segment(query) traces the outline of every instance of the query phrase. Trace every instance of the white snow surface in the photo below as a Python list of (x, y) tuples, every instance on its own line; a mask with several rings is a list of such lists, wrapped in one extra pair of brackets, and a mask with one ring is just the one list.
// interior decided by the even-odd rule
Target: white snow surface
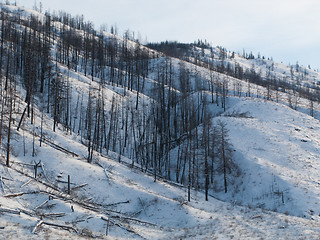
[[(51, 144), (43, 142), (39, 147), (39, 135), (35, 135), (35, 156), (33, 156), (33, 140), (32, 131), (39, 133), (41, 118), (39, 111), (35, 109), (35, 121), (32, 126), (29, 119), (25, 120), (20, 132), (14, 131), (11, 155), (11, 168), (5, 167), (5, 156), (1, 155), (0, 178), (0, 209), (10, 209), (20, 211), (19, 215), (0, 211), (0, 239), (73, 239), (106, 238), (106, 230), (108, 225), (108, 237), (112, 239), (320, 239), (319, 207), (320, 193), (319, 161), (320, 137), (319, 120), (307, 115), (308, 101), (299, 98), (299, 106), (296, 111), (283, 104), (288, 96), (280, 94), (278, 103), (261, 99), (228, 96), (228, 107), (225, 113), (212, 119), (213, 123), (223, 119), (229, 131), (229, 137), (234, 149), (234, 161), (240, 167), (242, 174), (230, 187), (227, 194), (210, 189), (209, 201), (205, 201), (204, 193), (192, 190), (191, 202), (187, 202), (187, 189), (181, 185), (160, 179), (155, 183), (152, 177), (138, 168), (130, 168), (126, 163), (132, 161), (122, 156), (119, 164), (117, 153), (110, 153), (108, 157), (94, 152), (94, 163), (86, 163), (87, 147), (82, 144), (79, 136), (73, 133), (66, 133), (60, 125), (56, 132), (52, 131), (53, 122), (50, 116), (44, 116), (44, 131), (46, 139), (53, 143), (77, 154), (77, 156), (58, 150)], [(84, 104), (88, 96), (89, 88), (98, 89), (99, 84), (83, 74), (67, 70), (66, 66), (58, 65), (59, 69), (72, 86), (72, 109), (75, 109), (77, 97), (83, 96)], [(122, 100), (135, 101), (135, 91), (124, 93), (124, 89), (106, 84), (104, 89), (106, 109), (110, 108), (112, 98), (115, 94)], [(156, 72), (151, 72), (146, 80), (146, 88), (139, 96), (139, 101), (148, 104), (156, 76)], [(184, 63), (191, 72), (196, 69), (201, 78), (210, 80), (208, 70), (189, 63)], [(234, 83), (242, 82), (243, 97), (248, 90), (245, 82), (215, 72), (215, 77), (221, 76), (229, 81), (230, 91)], [(34, 228), (40, 220), (41, 215), (43, 221), (73, 227), (74, 230), (67, 231), (61, 228), (43, 224), (33, 233)], [(251, 69), (253, 61), (258, 72), (259, 60), (246, 60), (236, 55), (234, 60)], [(281, 76), (288, 76), (291, 69), (283, 64), (277, 64), (275, 73)], [(24, 17), (37, 14), (35, 11), (6, 6), (9, 11), (21, 11)], [(252, 84), (251, 95), (263, 96), (266, 89)], [(319, 74), (309, 70), (303, 84), (319, 79)], [(40, 160), (45, 168), (38, 168), (37, 179), (34, 179), (34, 167), (25, 164), (37, 164)], [(71, 178), (71, 194), (67, 194), (67, 184), (68, 174)], [(175, 74), (177, 78), (179, 61), (173, 60)], [(16, 129), (21, 114), (16, 114), (13, 129)], [(315, 107), (315, 112), (320, 119), (318, 103)], [(16, 197), (7, 196), (14, 193), (25, 193)], [(162, 58), (154, 60), (155, 64), (161, 64)], [(212, 105), (213, 112), (223, 112)], [(18, 100), (17, 104), (23, 109), (25, 105)], [(109, 225), (101, 217), (113, 221)], [(196, 86), (196, 79), (192, 79), (191, 85)], [(62, 213), (59, 217), (47, 214)], [(178, 83), (174, 83), (176, 91), (179, 91)], [(88, 184), (77, 189), (72, 189), (83, 184)], [(267, 67), (263, 66), (261, 71), (265, 72)], [(21, 95), (25, 92), (17, 87)], [(275, 100), (275, 92), (271, 97)], [(49, 195), (54, 196), (49, 201)], [(133, 48), (135, 43), (131, 42)]]
[[(296, 111), (281, 104), (263, 100), (242, 98), (240, 99), (231, 99), (233, 106), (222, 116), (217, 118), (226, 122), (229, 130), (230, 139), (233, 144), (235, 161), (241, 167), (243, 179), (237, 183), (229, 194), (220, 194), (218, 198), (226, 200), (232, 200), (243, 205), (249, 205), (260, 206), (268, 209), (302, 217), (306, 217), (319, 220), (320, 210), (319, 204), (320, 196), (319, 188), (320, 184), (319, 172), (320, 166), (319, 158), (320, 154), (320, 143), (319, 138), (320, 134), (319, 121), (305, 114)], [(246, 117), (227, 117), (227, 115), (237, 115), (232, 113), (246, 113)]]
[[(44, 192), (55, 192), (51, 188), (40, 183), (33, 179), (28, 185), (21, 187), (31, 178), (15, 171), (15, 169), (22, 171), (29, 176), (33, 176), (33, 168), (22, 166), (19, 162), (30, 163), (42, 161), (48, 181), (44, 176), (44, 172), (40, 169), (38, 179), (58, 187), (64, 194), (67, 200), (55, 198), (42, 207), (36, 210), (36, 214), (65, 213), (64, 217), (43, 217), (44, 221), (71, 226), (76, 229), (78, 233), (65, 231), (58, 228), (43, 225), (37, 229), (36, 234), (32, 234), (33, 229), (39, 220), (36, 216), (31, 217), (23, 213), (17, 215), (6, 213), (1, 213), (0, 224), (2, 236), (22, 239), (57, 238), (61, 239), (95, 237), (104, 238), (107, 223), (101, 217), (109, 218), (136, 232), (136, 235), (111, 224), (107, 235), (112, 238), (123, 239), (180, 239), (206, 239), (210, 238), (223, 239), (297, 239), (302, 236), (311, 239), (317, 239), (320, 235), (320, 225), (318, 221), (278, 213), (256, 208), (242, 207), (230, 203), (226, 203), (210, 197), (208, 202), (204, 202), (204, 194), (192, 190), (191, 202), (186, 201), (186, 189), (160, 181), (154, 182), (152, 177), (148, 176), (136, 169), (132, 169), (108, 157), (95, 154), (95, 162), (99, 162), (102, 168), (96, 164), (90, 164), (85, 161), (86, 148), (74, 140), (75, 136), (65, 134), (61, 132), (53, 133), (48, 129), (45, 129), (55, 143), (77, 153), (80, 157), (75, 157), (61, 152), (43, 143), (41, 148), (37, 140), (37, 157), (31, 157), (32, 141), (32, 136), (25, 130), (27, 150), (26, 157), (22, 152), (15, 152), (17, 156), (12, 158), (12, 168), (0, 167), (0, 174), (4, 183), (4, 191), (0, 197), (1, 208), (33, 210), (47, 199), (49, 194)], [(85, 187), (72, 191), (70, 196), (66, 193), (67, 187), (65, 183), (57, 182), (57, 178), (66, 182), (69, 174), (71, 178), (71, 187), (87, 183)], [(99, 211), (91, 211), (80, 206), (76, 201), (99, 207)], [(43, 192), (22, 195), (18, 197), (6, 198), (5, 194), (23, 192), (28, 193), (41, 191)], [(241, 103), (253, 107), (263, 103), (251, 101)], [(138, 219), (148, 223), (142, 223), (132, 220), (122, 220), (115, 217)], [(23, 143), (16, 143), (15, 149), (23, 149)], [(113, 203), (128, 202), (112, 206)], [(106, 168), (107, 178), (103, 168)], [(74, 212), (70, 209), (73, 205)], [(260, 178), (256, 177), (257, 183)]]
[[(45, 142), (39, 148), (39, 138), (36, 138), (36, 156), (32, 158), (32, 134), (22, 129), (17, 133), (25, 136), (26, 156), (23, 156), (23, 141), (15, 142), (11, 168), (4, 167), (4, 159), (0, 171), (3, 183), (0, 198), (1, 208), (33, 210), (47, 200), (50, 192), (55, 197), (43, 206), (34, 211), (35, 215), (1, 213), (0, 224), (2, 236), (22, 239), (57, 238), (65, 239), (76, 238), (105, 237), (107, 222), (100, 217), (108, 218), (133, 232), (129, 232), (115, 225), (109, 224), (108, 237), (119, 239), (286, 239), (318, 239), (320, 235), (319, 208), (317, 204), (319, 197), (317, 170), (319, 168), (317, 150), (319, 142), (311, 140), (319, 133), (318, 120), (289, 109), (280, 104), (253, 99), (235, 98), (229, 100), (238, 102), (228, 111), (247, 111), (250, 118), (242, 118), (221, 116), (230, 130), (230, 136), (236, 151), (236, 159), (244, 172), (243, 183), (238, 185), (240, 191), (233, 196), (222, 194), (218, 197), (227, 201), (234, 199), (234, 203), (228, 203), (210, 197), (208, 202), (204, 201), (204, 193), (192, 191), (191, 202), (187, 202), (187, 192), (186, 188), (160, 180), (155, 183), (152, 177), (135, 168), (131, 168), (111, 158), (96, 153), (92, 165), (86, 162), (87, 148), (78, 142), (77, 136), (63, 133), (60, 129), (54, 134), (49, 127), (52, 122), (48, 121), (45, 129), (46, 137), (56, 144), (76, 153), (78, 157), (58, 151)], [(65, 213), (62, 217), (43, 216), (43, 221), (75, 227), (77, 233), (46, 225), (41, 225), (33, 235), (32, 230), (40, 220), (38, 216), (51, 213)], [(39, 168), (37, 179), (60, 189), (63, 194), (62, 200), (57, 197), (58, 193), (51, 188), (33, 179), (34, 169), (20, 162), (32, 164), (41, 160), (44, 165), (45, 172)], [(71, 178), (71, 188), (87, 183), (85, 187), (70, 191), (71, 195), (67, 195), (67, 184), (56, 180), (66, 181), (69, 174)], [(269, 191), (273, 184), (273, 190), (284, 191), (284, 205), (278, 196), (273, 196)], [(95, 211), (84, 208), (79, 202), (98, 207)], [(17, 197), (5, 197), (8, 193), (27, 193)], [(273, 207), (282, 213), (266, 210)], [(40, 124), (39, 115), (35, 122), (35, 127)], [(255, 207), (260, 200), (262, 204), (261, 208)], [(25, 176), (15, 170), (24, 171)], [(31, 179), (30, 184), (22, 186)], [(308, 214), (309, 219), (301, 217)], [(247, 206), (237, 206), (240, 203)]]

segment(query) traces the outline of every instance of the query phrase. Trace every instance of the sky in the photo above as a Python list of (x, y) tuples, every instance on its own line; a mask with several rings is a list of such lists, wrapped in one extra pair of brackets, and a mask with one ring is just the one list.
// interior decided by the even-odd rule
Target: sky
[[(320, 19), (319, 15), (320, 5), (320, 0), (196, 0), (76, 0), (41, 0), (43, 9), (53, 11), (63, 10), (74, 15), (84, 15), (85, 19), (94, 23), (95, 27), (98, 31), (103, 23), (109, 26), (116, 25), (119, 33), (129, 30), (133, 31), (144, 40), (151, 42), (174, 40), (182, 42), (193, 42), (199, 39), (205, 39), (214, 46), (223, 46), (228, 50), (242, 53), (243, 49), (256, 55), (259, 51), (263, 57), (271, 57), (276, 61), (293, 64), (297, 62), (305, 66), (310, 65), (315, 69), (320, 69), (320, 60), (318, 56), (320, 52)], [(16, 0), (17, 4), (31, 8), (36, 4), (39, 8), (40, 0)]]

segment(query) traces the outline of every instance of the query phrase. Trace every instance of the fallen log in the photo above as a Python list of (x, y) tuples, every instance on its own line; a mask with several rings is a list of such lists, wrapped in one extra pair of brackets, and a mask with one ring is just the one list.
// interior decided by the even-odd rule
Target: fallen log
[(77, 233), (77, 230), (74, 228), (70, 226), (58, 224), (53, 223), (49, 222), (43, 221), (43, 224), (47, 225), (61, 228), (65, 230), (72, 230)]
[(5, 195), (6, 193), (4, 186), (3, 179), (3, 178), (1, 175), (0, 179), (1, 185), (0, 185), (2, 190)]
[(79, 155), (74, 152), (71, 151), (56, 144), (44, 138), (43, 137), (43, 142), (52, 147), (66, 154), (69, 154), (74, 156), (75, 157), (79, 157)]
[(73, 198), (72, 198), (68, 195), (60, 192), (54, 193), (56, 192), (50, 192), (43, 190), (39, 191), (42, 193), (44, 193), (50, 195), (56, 198), (61, 199), (65, 201), (71, 201), (89, 210), (96, 211), (100, 212), (100, 208), (98, 207), (92, 206), (94, 205), (90, 205), (87, 203), (82, 202), (84, 201), (77, 200)]
[(40, 214), (40, 216), (45, 217), (62, 217), (66, 215), (65, 213), (47, 213), (45, 214)]
[(75, 190), (86, 186), (88, 185), (88, 183), (84, 183), (84, 184), (79, 185), (72, 188), (71, 189), (71, 190)]
[(111, 216), (112, 218), (116, 218), (122, 220), (126, 220), (138, 222), (144, 224), (150, 225), (153, 226), (157, 226), (156, 224), (140, 220), (140, 219), (128, 217), (115, 216)]
[(140, 203), (144, 212), (146, 213), (145, 204), (141, 199), (142, 198), (138, 197)]
[[(11, 167), (13, 170), (38, 182), (49, 188), (50, 188), (51, 191), (46, 190), (42, 190), (32, 193), (40, 193), (49, 195), (50, 198), (55, 198), (60, 199), (64, 201), (71, 201), (77, 204), (86, 209), (100, 213), (103, 209), (102, 210), (102, 206), (95, 206), (89, 203), (85, 203), (83, 200), (79, 200), (74, 198), (72, 198), (68, 195), (64, 193), (59, 189), (57, 187), (50, 184), (46, 182), (41, 180), (42, 179), (37, 179), (18, 169), (13, 168)], [(1, 165), (5, 166), (5, 164), (0, 163)], [(118, 213), (118, 212), (107, 210), (113, 212)], [(30, 194), (28, 193), (23, 193), (26, 194)]]
[(2, 208), (0, 208), (0, 212), (4, 212), (14, 214), (20, 215), (20, 211), (12, 209)]
[[(48, 187), (57, 191), (61, 191), (59, 189), (51, 184), (48, 183), (40, 180), (41, 179), (37, 179), (32, 176), (31, 176), (28, 174), (18, 169), (16, 169), (12, 167), (10, 168), (17, 172), (36, 181)], [(1, 163), (1, 165), (5, 166), (5, 165)]]
[(40, 164), (40, 165), (42, 169), (43, 173), (44, 176), (47, 181), (47, 182), (51, 183), (50, 182), (47, 176), (45, 170), (44, 165), (41, 161)]
[(56, 203), (51, 203), (53, 204), (48, 204), (47, 207), (49, 209), (57, 205)]
[(42, 207), (47, 203), (48, 203), (49, 200), (47, 200), (38, 206), (33, 209), (36, 210)]
[[(42, 181), (41, 179), (37, 179), (20, 170), (14, 168), (10, 168), (12, 169), (19, 173), (32, 179), (40, 183), (49, 188), (50, 188), (50, 192), (49, 190), (41, 190), (36, 193), (41, 193), (49, 195), (49, 197), (54, 198), (60, 199), (64, 201), (70, 201), (77, 204), (82, 207), (98, 213), (102, 213), (105, 211), (111, 213), (120, 214), (122, 215), (123, 213), (116, 211), (107, 209), (106, 210), (102, 204), (98, 204), (96, 203), (95, 205), (88, 203), (84, 202), (83, 200), (79, 200), (75, 198), (73, 198), (68, 195), (64, 193), (59, 189), (57, 187), (47, 183), (47, 182)], [(36, 215), (35, 214), (28, 212), (25, 214), (34, 215)], [(30, 194), (28, 193), (23, 193), (26, 194)], [(0, 164), (3, 165), (5, 164)], [(35, 193), (37, 192), (32, 192)]]
[(104, 207), (108, 207), (117, 205), (130, 203), (130, 202), (128, 199), (127, 201), (119, 202), (105, 205), (102, 206)]
[(13, 181), (15, 180), (2, 176), (0, 177), (5, 180)]
[(133, 230), (128, 228), (127, 228), (121, 224), (116, 222), (109, 219), (107, 219), (102, 216), (101, 215), (101, 219), (110, 223), (114, 225), (119, 227), (120, 228), (129, 232), (132, 233), (136, 234), (140, 236), (140, 235)]
[(2, 196), (8, 198), (21, 196), (27, 194), (36, 194), (41, 192), (39, 191), (34, 191), (30, 192), (25, 192), (13, 193)]
[(43, 222), (41, 219), (36, 225), (32, 231), (33, 234), (35, 234), (35, 232), (36, 232), (38, 227), (40, 227), (43, 223)]
[(91, 216), (86, 218), (73, 221), (70, 223), (74, 224), (86, 221), (95, 217)]
[(91, 206), (80, 204), (78, 203), (80, 202), (74, 202), (80, 205), (82, 207), (89, 210), (93, 211), (100, 212), (100, 209), (97, 207)]
[(33, 179), (30, 179), (19, 188), (22, 188), (29, 184), (32, 180)]
[(84, 200), (84, 202), (89, 202), (94, 198), (91, 197), (89, 198)]
[(103, 167), (100, 163), (97, 162), (96, 164), (102, 168), (103, 168), (106, 178), (108, 183), (111, 184), (110, 179), (107, 173), (107, 169)]
[[(22, 162), (12, 161), (12, 163), (19, 164), (19, 165), (23, 165), (31, 167), (33, 167), (34, 169), (35, 165), (35, 164), (24, 163)], [(41, 167), (39, 165), (36, 167)]]
[[(65, 181), (58, 179), (56, 179), (56, 181), (62, 183), (66, 183), (67, 185), (68, 181)], [(75, 185), (75, 183), (71, 183), (73, 182), (69, 183)]]
[(131, 217), (136, 216), (142, 212), (143, 210), (144, 209), (140, 209), (140, 210), (130, 215)]
[(110, 180), (108, 176), (107, 171), (108, 170), (104, 169), (104, 172), (106, 176), (108, 183), (111, 184)]
[(24, 209), (20, 208), (19, 207), (19, 211), (25, 214), (30, 216), (34, 216), (35, 214), (34, 213)]
[(53, 190), (49, 191), (45, 190), (40, 190), (40, 193), (46, 194), (52, 197), (53, 197), (65, 200), (70, 200), (70, 198), (68, 198), (68, 195), (60, 191)]
[(21, 196), (22, 195), (26, 193), (22, 192), (18, 192), (20, 193), (15, 193), (4, 195), (4, 197), (8, 198)]

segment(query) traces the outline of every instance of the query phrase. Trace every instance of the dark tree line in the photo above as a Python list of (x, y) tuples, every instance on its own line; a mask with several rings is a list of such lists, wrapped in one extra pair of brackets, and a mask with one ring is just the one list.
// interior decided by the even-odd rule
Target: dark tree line
[[(283, 92), (294, 97), (297, 95), (308, 100), (320, 102), (319, 94), (320, 90), (319, 86), (316, 84), (306, 84), (302, 85), (301, 82), (307, 78), (307, 70), (300, 67), (298, 63), (291, 66), (291, 75), (290, 79), (274, 76), (276, 75), (271, 73), (274, 71), (274, 64), (268, 67), (266, 75), (256, 71), (254, 67), (245, 69), (238, 63), (231, 64), (232, 61), (226, 61), (228, 58), (232, 60), (235, 56), (235, 52), (229, 53), (225, 48), (218, 46), (217, 51), (205, 41), (197, 40), (199, 41), (192, 44), (186, 44), (175, 42), (170, 42), (152, 43), (148, 45), (150, 47), (173, 57), (179, 58), (197, 65), (203, 67), (210, 69), (216, 72), (222, 73), (235, 78), (246, 81), (248, 84), (252, 83), (267, 88), (268, 93), (266, 97), (268, 100), (272, 100), (270, 97), (270, 91)], [(260, 54), (256, 58), (252, 52), (248, 53), (244, 51), (241, 56), (242, 57), (248, 60), (253, 60), (255, 59), (265, 64), (265, 57), (261, 57)], [(210, 52), (206, 56), (205, 51)]]

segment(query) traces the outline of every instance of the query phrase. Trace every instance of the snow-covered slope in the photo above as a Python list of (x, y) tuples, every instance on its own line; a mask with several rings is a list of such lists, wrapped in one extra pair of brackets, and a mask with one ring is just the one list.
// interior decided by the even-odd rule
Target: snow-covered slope
[[(191, 202), (186, 201), (187, 192), (184, 187), (161, 181), (154, 182), (153, 177), (146, 175), (139, 170), (131, 168), (107, 157), (95, 153), (95, 159), (98, 164), (90, 164), (85, 161), (86, 148), (74, 140), (75, 135), (66, 135), (62, 132), (54, 133), (46, 129), (47, 136), (51, 137), (50, 143), (43, 142), (41, 148), (36, 141), (37, 156), (32, 157), (32, 135), (25, 131), (26, 156), (21, 152), (16, 152), (10, 169), (2, 165), (0, 169), (0, 174), (2, 178), (2, 193), (0, 199), (0, 209), (8, 209), (21, 211), (20, 215), (2, 212), (0, 220), (1, 235), (5, 237), (36, 239), (43, 238), (54, 239), (58, 237), (64, 239), (75, 238), (80, 239), (93, 237), (104, 238), (107, 230), (108, 237), (120, 239), (206, 239), (210, 238), (223, 239), (255, 239), (259, 238), (268, 239), (297, 239), (302, 236), (311, 239), (318, 239), (320, 226), (318, 221), (301, 218), (268, 211), (258, 208), (241, 207), (230, 203), (225, 203), (210, 197), (208, 202), (204, 202), (204, 194), (192, 190)], [(33, 178), (34, 170), (32, 166), (22, 164), (32, 164), (41, 160), (43, 166), (38, 171), (37, 180)], [(78, 157), (53, 147), (52, 142), (74, 152)], [(67, 194), (67, 184), (68, 174), (71, 180), (71, 195)], [(15, 144), (15, 149), (23, 149), (23, 142)], [(9, 197), (12, 193), (20, 193), (24, 195)], [(43, 224), (36, 228), (35, 227), (42, 219)], [(47, 224), (56, 224), (64, 227), (58, 227)], [(109, 220), (109, 225), (102, 218)], [(84, 184), (85, 186), (76, 188)]]
[[(319, 189), (320, 181), (319, 174), (320, 164), (319, 160), (320, 150), (320, 145), (319, 138), (320, 134), (319, 121), (305, 114), (300, 113), (280, 104), (262, 100), (241, 98), (243, 99), (230, 99), (233, 103), (231, 108), (222, 116), (217, 118), (226, 122), (229, 130), (230, 138), (235, 150), (234, 154), (235, 159), (242, 170), (243, 178), (237, 182), (232, 193), (218, 195), (222, 199), (228, 199), (244, 205), (252, 206), (258, 206), (272, 210), (302, 217), (307, 217), (319, 220), (320, 209), (319, 207), (320, 193)], [(240, 113), (245, 113), (243, 118)]]
[(229, 68), (234, 68), (239, 65), (243, 70), (243, 72), (253, 70), (260, 75), (261, 75), (262, 79), (270, 78), (274, 78), (281, 81), (283, 80), (298, 86), (307, 86), (311, 88), (318, 88), (320, 83), (320, 74), (318, 70), (314, 70), (310, 68), (310, 66), (307, 67), (299, 64), (298, 62), (289, 64), (275, 62), (273, 59), (262, 57), (259, 55), (255, 57), (252, 53), (248, 54), (249, 53), (236, 53), (228, 51), (221, 47), (213, 47), (204, 46), (200, 47), (194, 46), (191, 52), (191, 56), (190, 60), (194, 63), (196, 58), (202, 64), (206, 64), (211, 63), (215, 65), (223, 64), (226, 68), (231, 67)]
[[(52, 109), (53, 99), (49, 104), (42, 94), (34, 95), (33, 103), (34, 119), (22, 116), (26, 91), (21, 79), (17, 77), (13, 117), (10, 168), (5, 167), (5, 137), (2, 143), (0, 174), (0, 234), (6, 238), (36, 239), (43, 238), (104, 238), (107, 234), (110, 238), (127, 239), (284, 239), (320, 239), (319, 213), (320, 185), (319, 171), (320, 131), (319, 125), (320, 107), (318, 102), (312, 101), (312, 117), (307, 114), (311, 112), (310, 101), (297, 94), (291, 95), (290, 91), (278, 91), (210, 69), (204, 64), (195, 64), (166, 56), (132, 41), (105, 32), (106, 41), (117, 40), (118, 48), (127, 40), (128, 51), (134, 49), (150, 51), (151, 57), (148, 61), (148, 74), (142, 77), (131, 73), (138, 62), (125, 61), (118, 64), (119, 68), (107, 65), (95, 72), (80, 61), (75, 71), (55, 59), (59, 43), (59, 31), (66, 26), (59, 22), (53, 22), (55, 37), (51, 39), (52, 68), (55, 72), (53, 84), (61, 85), (64, 90), (59, 107), (68, 109), (53, 133), (54, 118)], [(152, 174), (153, 170), (150, 161), (148, 171), (138, 163), (136, 135), (140, 134), (142, 140), (152, 134), (148, 124), (155, 115), (152, 111), (160, 105), (159, 100), (163, 101), (162, 113), (178, 102), (186, 99), (186, 103), (197, 103), (194, 112), (203, 107), (201, 96), (207, 96), (208, 108), (212, 114), (212, 126), (222, 120), (229, 131), (229, 139), (233, 146), (233, 162), (241, 169), (241, 174), (229, 180), (229, 191), (224, 194), (221, 174), (214, 176), (214, 183), (209, 186), (209, 201), (205, 201), (203, 190), (192, 190), (189, 203), (186, 186), (166, 180), (158, 174), (156, 183)], [(296, 69), (264, 59), (247, 59), (236, 54), (231, 58), (231, 53), (222, 61), (219, 56), (221, 49), (216, 48), (212, 59), (218, 63), (242, 66), (244, 70), (254, 69), (264, 77), (270, 72), (277, 78), (285, 79), (291, 83), (316, 88), (320, 73), (296, 66)], [(92, 121), (92, 128), (102, 127), (93, 123), (103, 114), (104, 134), (111, 134), (112, 124), (118, 124), (117, 129), (108, 140), (114, 146), (94, 151), (91, 164), (87, 160), (91, 141), (86, 122)], [(167, 155), (176, 160), (179, 147), (184, 144), (189, 131), (186, 126), (186, 131), (176, 138)], [(32, 15), (43, 19), (44, 15), (34, 11), (11, 6), (5, 6), (13, 14), (21, 13), (25, 20)], [(194, 56), (204, 63), (210, 60), (212, 52), (204, 50), (202, 57)], [(184, 114), (183, 106), (177, 104), (174, 112)], [(203, 163), (201, 148), (197, 151), (198, 163)], [(221, 105), (224, 93), (227, 100), (226, 112)], [(200, 122), (193, 130), (197, 130), (200, 136), (202, 126)], [(175, 101), (165, 103), (170, 92)], [(199, 173), (200, 187), (204, 181), (203, 172)], [(68, 175), (71, 180), (71, 192), (68, 194)], [(202, 49), (195, 48), (196, 54), (202, 54)], [(150, 138), (148, 144), (154, 144), (157, 140)], [(50, 109), (49, 114), (39, 109)], [(16, 130), (21, 119), (21, 130)], [(106, 78), (102, 80), (98, 77), (105, 74)], [(94, 37), (87, 33), (87, 40)], [(121, 80), (111, 80), (111, 71), (113, 77)], [(135, 79), (129, 87), (129, 79)], [(83, 58), (83, 51), (78, 57)], [(185, 155), (191, 154), (187, 149)], [(86, 35), (79, 30), (78, 34)], [(179, 121), (176, 126), (183, 125)], [(185, 99), (179, 98), (184, 94)]]

